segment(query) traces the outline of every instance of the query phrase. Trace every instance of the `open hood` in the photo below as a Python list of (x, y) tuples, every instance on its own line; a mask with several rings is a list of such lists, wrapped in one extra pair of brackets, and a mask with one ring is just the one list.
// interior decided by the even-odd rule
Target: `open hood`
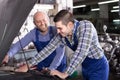
[(0, 64), (1, 62), (9, 49), (10, 46), (13, 40), (16, 36), (18, 33), (20, 29), (27, 17), (33, 7), (37, 0), (0, 0)]

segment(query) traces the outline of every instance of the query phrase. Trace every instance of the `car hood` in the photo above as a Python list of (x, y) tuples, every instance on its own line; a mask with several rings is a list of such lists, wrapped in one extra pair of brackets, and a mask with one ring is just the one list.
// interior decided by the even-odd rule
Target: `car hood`
[(4, 57), (9, 49), (10, 46), (13, 40), (17, 35), (20, 29), (27, 17), (33, 7), (37, 0), (0, 0), (0, 63), (1, 63)]

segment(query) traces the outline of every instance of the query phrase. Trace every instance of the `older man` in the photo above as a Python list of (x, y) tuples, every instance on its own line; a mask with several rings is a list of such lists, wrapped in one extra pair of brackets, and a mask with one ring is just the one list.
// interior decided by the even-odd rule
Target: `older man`
[[(20, 41), (22, 45), (22, 47), (25, 47), (27, 45), (31, 42), (33, 42), (38, 52), (40, 52), (49, 42), (57, 33), (56, 28), (52, 26), (47, 25), (49, 24), (48, 16), (44, 13), (39, 11), (35, 13), (34, 16), (34, 20), (35, 28), (25, 35), (25, 37), (23, 37)], [(65, 69), (67, 64), (66, 61), (66, 57), (64, 53), (65, 53), (64, 47), (65, 46), (61, 44), (61, 45), (56, 48), (57, 49), (52, 52), (51, 53), (51, 54), (42, 61), (41, 62), (37, 62), (37, 69), (41, 71), (42, 69), (46, 67), (50, 69), (51, 70), (59, 70), (57, 71), (63, 72)], [(4, 62), (8, 62), (9, 58), (13, 57), (13, 55), (17, 53), (20, 49), (21, 51), (21, 46), (19, 45), (19, 41), (13, 45), (12, 46), (8, 52), (6, 56), (3, 61)]]

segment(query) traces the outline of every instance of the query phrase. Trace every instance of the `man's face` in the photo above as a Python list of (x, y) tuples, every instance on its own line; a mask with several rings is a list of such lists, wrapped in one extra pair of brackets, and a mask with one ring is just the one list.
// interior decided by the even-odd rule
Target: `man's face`
[(57, 33), (59, 33), (62, 37), (66, 37), (68, 34), (69, 36), (69, 34), (71, 31), (69, 27), (69, 25), (67, 25), (67, 26), (62, 23), (62, 21), (59, 21), (55, 23), (55, 25), (57, 29)]
[(45, 16), (46, 15), (41, 14), (37, 14), (36, 16), (35, 14), (34, 21), (34, 22), (38, 29), (42, 32), (43, 32), (47, 31), (48, 27), (47, 26), (47, 20)]

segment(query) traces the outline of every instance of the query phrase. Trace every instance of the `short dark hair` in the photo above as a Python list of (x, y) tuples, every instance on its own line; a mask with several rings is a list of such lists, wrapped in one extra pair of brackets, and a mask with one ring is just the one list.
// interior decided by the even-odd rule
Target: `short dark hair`
[(63, 24), (66, 25), (69, 23), (67, 22), (73, 22), (74, 24), (74, 21), (73, 14), (67, 10), (62, 10), (56, 14), (54, 18), (54, 22), (62, 21)]

